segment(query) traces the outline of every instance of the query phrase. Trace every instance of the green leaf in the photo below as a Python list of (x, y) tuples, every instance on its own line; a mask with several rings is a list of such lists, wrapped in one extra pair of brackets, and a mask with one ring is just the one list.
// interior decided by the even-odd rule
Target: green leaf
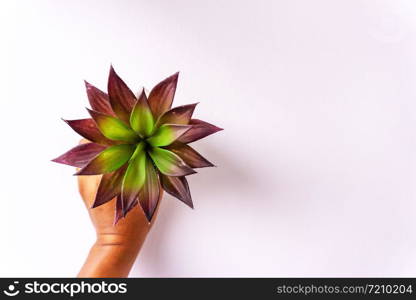
[(97, 175), (102, 174), (109, 173), (116, 170), (129, 160), (134, 151), (135, 147), (134, 145), (124, 144), (117, 145), (111, 146), (107, 148), (99, 154), (93, 159), (85, 166), (74, 175)]
[(148, 151), (153, 161), (161, 173), (170, 176), (183, 176), (192, 174), (197, 173), (193, 169), (186, 165), (182, 159), (179, 156), (168, 150), (155, 147)]
[(129, 162), (129, 165), (125, 174), (122, 185), (122, 201), (125, 207), (129, 207), (136, 198), (138, 194), (144, 183), (146, 176), (146, 155), (145, 151), (141, 150), (140, 152), (135, 154), (135, 158)]
[(160, 147), (169, 145), (185, 133), (191, 128), (191, 126), (185, 125), (164, 124), (166, 125), (164, 125), (160, 126), (154, 134), (153, 136), (147, 139), (148, 143), (155, 147)]
[(152, 133), (154, 126), (154, 119), (151, 111), (149, 107), (145, 93), (143, 89), (132, 111), (130, 118), (130, 124), (134, 131), (138, 133), (141, 137), (148, 137)]
[(130, 159), (130, 161), (134, 160), (138, 155), (142, 155), (146, 146), (146, 143), (142, 141), (138, 144), (137, 145), (135, 150), (133, 154)]
[(87, 109), (90, 114), (96, 123), (99, 129), (103, 135), (109, 139), (113, 140), (129, 142), (133, 143), (139, 141), (139, 136), (130, 128), (118, 119), (101, 113), (93, 110)]
[(106, 145), (110, 145), (115, 144), (115, 142), (106, 138), (101, 132), (98, 128), (96, 123), (93, 119), (89, 118), (90, 119), (68, 120), (62, 120), (65, 122), (76, 132), (83, 137), (92, 142)]

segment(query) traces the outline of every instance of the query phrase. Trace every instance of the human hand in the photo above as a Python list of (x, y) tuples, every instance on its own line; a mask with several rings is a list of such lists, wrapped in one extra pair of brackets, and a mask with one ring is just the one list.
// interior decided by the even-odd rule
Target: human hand
[[(126, 216), (114, 224), (116, 198), (95, 208), (91, 208), (101, 179), (101, 175), (89, 175), (87, 176), (78, 176), (78, 185), (81, 196), (88, 210), (89, 214), (97, 235), (97, 240), (91, 249), (87, 259), (78, 275), (80, 277), (126, 277), (128, 274), (153, 223), (157, 216), (157, 208), (150, 224), (139, 205), (135, 205)], [(87, 143), (87, 140), (83, 140), (79, 143)], [(162, 196), (162, 192), (159, 201)]]

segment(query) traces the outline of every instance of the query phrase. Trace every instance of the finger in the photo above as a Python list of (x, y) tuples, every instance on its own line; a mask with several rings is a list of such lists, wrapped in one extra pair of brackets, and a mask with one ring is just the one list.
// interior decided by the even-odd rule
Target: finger
[(88, 175), (84, 176), (77, 176), (79, 192), (87, 208), (91, 208), (95, 199), (95, 198), (102, 175)]
[(90, 143), (90, 141), (86, 139), (85, 140), (84, 138), (80, 140), (79, 143), (80, 144)]

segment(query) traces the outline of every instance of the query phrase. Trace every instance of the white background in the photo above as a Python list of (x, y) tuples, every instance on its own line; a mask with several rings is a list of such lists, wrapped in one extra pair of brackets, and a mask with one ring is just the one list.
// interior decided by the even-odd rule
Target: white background
[(159, 217), (132, 271), (131, 276), (416, 276), (416, 270), (416, 102), (416, 5), (414, 1), (154, 1), (2, 1), (0, 5), (0, 101), (1, 107), (0, 189), (0, 276), (76, 276), (94, 240), (94, 233), (76, 187), (73, 169), (49, 161), (76, 144), (79, 138), (59, 117), (70, 119), (86, 117), (87, 102), (83, 78), (105, 90), (110, 62), (135, 92), (143, 85), (149, 88), (177, 70), (181, 70), (176, 105), (201, 101), (195, 116), (223, 127), (224, 131), (195, 144), (196, 148), (220, 167), (202, 170), (190, 179), (195, 211), (166, 195), (162, 204)]

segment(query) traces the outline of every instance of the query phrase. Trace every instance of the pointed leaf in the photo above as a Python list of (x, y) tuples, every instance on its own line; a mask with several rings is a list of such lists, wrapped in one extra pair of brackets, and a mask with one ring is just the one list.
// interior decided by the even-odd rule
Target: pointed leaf
[(97, 175), (102, 174), (109, 173), (118, 169), (129, 160), (134, 151), (134, 145), (124, 144), (117, 145), (111, 146), (107, 148), (99, 154), (80, 170), (74, 175)]
[(102, 144), (109, 145), (114, 144), (114, 142), (108, 139), (101, 133), (93, 119), (66, 120), (62, 120), (67, 123), (73, 130), (83, 137), (92, 142)]
[(137, 145), (135, 150), (129, 161), (130, 162), (135, 159), (136, 159), (136, 157), (143, 154), (146, 147), (146, 143), (142, 141), (138, 144)]
[(183, 176), (192, 174), (197, 173), (193, 169), (186, 165), (182, 159), (179, 156), (168, 150), (156, 147), (155, 147), (148, 151), (153, 161), (161, 173), (171, 176)]
[(108, 138), (108, 139), (120, 141), (131, 142), (133, 143), (138, 141), (139, 137), (131, 128), (118, 119), (95, 111), (87, 109), (97, 125), (98, 128), (104, 136)]
[(185, 125), (163, 124), (165, 125), (160, 126), (157, 130), (153, 135), (153, 136), (147, 139), (148, 143), (150, 143), (152, 146), (159, 147), (170, 145), (172, 143), (189, 130), (190, 130), (192, 126), (186, 125)]
[(178, 142), (181, 142), (187, 144), (195, 141), (222, 130), (224, 129), (218, 127), (214, 125), (201, 120), (196, 119), (192, 119), (189, 124), (193, 127), (180, 137), (178, 138)]
[(146, 95), (143, 89), (132, 111), (130, 118), (130, 124), (132, 129), (136, 132), (143, 137), (149, 136), (153, 131), (154, 125), (154, 121), (152, 113), (149, 107)]
[(190, 207), (193, 208), (193, 204), (190, 192), (188, 183), (185, 177), (181, 176), (177, 177), (166, 176), (162, 174), (160, 176), (161, 184), (163, 188), (165, 191), (178, 199), (183, 202)]
[(192, 168), (194, 168), (213, 167), (214, 165), (206, 159), (200, 154), (191, 147), (188, 145), (177, 142), (176, 142), (165, 148), (173, 152), (183, 159), (183, 160), (186, 164)]
[(96, 156), (106, 148), (106, 146), (101, 145), (94, 143), (84, 143), (86, 144), (81, 144), (73, 148), (62, 155), (52, 160), (54, 162), (68, 165), (79, 168), (83, 167)]
[(142, 150), (140, 154), (137, 154), (135, 158), (129, 162), (129, 164), (122, 183), (122, 198), (126, 208), (130, 206), (133, 201), (137, 198), (138, 194), (144, 183), (146, 174), (145, 175), (146, 165), (146, 153)]
[(157, 172), (151, 160), (147, 158), (146, 163), (146, 172), (145, 170), (146, 178), (144, 184), (139, 193), (139, 201), (142, 208), (149, 222), (150, 222), (156, 209), (160, 194), (160, 186), (158, 177)]
[(126, 217), (127, 213), (133, 209), (138, 203), (138, 199), (137, 198), (131, 203), (129, 207), (127, 207), (126, 208), (125, 203), (122, 202), (122, 196), (120, 195), (118, 195), (116, 199), (116, 207), (115, 212), (114, 225), (116, 225), (122, 218)]
[(176, 89), (178, 78), (179, 73), (176, 73), (161, 82), (156, 85), (151, 91), (149, 95), (149, 104), (153, 114), (154, 118), (156, 119), (165, 112), (170, 109), (172, 104)]
[(158, 121), (158, 125), (167, 124), (176, 124), (185, 125), (189, 124), (191, 118), (196, 106), (199, 103), (195, 103), (193, 104), (185, 105), (177, 107), (174, 108), (169, 110), (162, 115), (160, 117)]
[(92, 85), (86, 81), (85, 80), (85, 84), (88, 98), (92, 109), (99, 112), (113, 116), (115, 116), (110, 104), (108, 95), (102, 91)]
[(116, 204), (115, 213), (114, 224), (115, 226), (124, 215), (123, 210), (123, 204), (121, 195), (118, 195), (116, 199)]
[(123, 210), (124, 217), (126, 216), (128, 212), (132, 210), (137, 204), (138, 206), (139, 201), (138, 203), (138, 199), (137, 196), (135, 200), (134, 198), (134, 201), (130, 203), (128, 207), (124, 207)]
[(102, 205), (111, 200), (121, 193), (121, 185), (125, 172), (127, 168), (127, 165), (124, 166), (113, 172), (109, 173), (103, 175), (100, 182), (92, 208)]
[(130, 114), (136, 101), (136, 99), (133, 93), (127, 86), (121, 78), (120, 78), (111, 65), (108, 82), (108, 90), (111, 106), (116, 115), (123, 121), (127, 124), (129, 123)]

